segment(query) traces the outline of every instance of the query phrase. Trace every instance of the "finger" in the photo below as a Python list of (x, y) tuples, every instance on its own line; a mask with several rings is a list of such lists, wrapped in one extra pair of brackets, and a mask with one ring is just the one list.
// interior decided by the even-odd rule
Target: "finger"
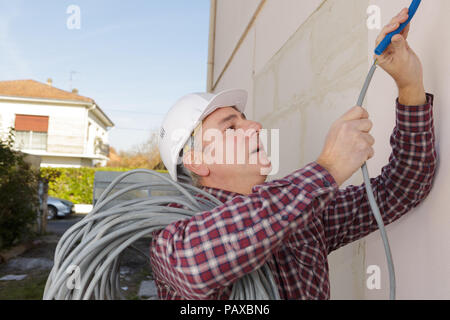
[[(407, 8), (403, 8), (396, 16), (392, 18), (390, 23), (400, 22), (401, 23), (405, 22), (409, 15), (409, 9)], [(406, 19), (403, 18), (406, 17)]]
[(364, 134), (368, 133), (372, 129), (373, 125), (372, 121), (368, 119), (362, 119), (358, 120), (354, 120), (350, 122), (353, 127), (360, 132), (361, 132)]
[(398, 29), (399, 25), (398, 23), (393, 23), (386, 25), (382, 30), (376, 39), (376, 45), (377, 47), (386, 36), (388, 34)]
[(392, 46), (397, 50), (395, 51), (399, 50), (406, 49), (406, 41), (402, 35), (398, 34), (392, 38)]
[(356, 106), (352, 108), (340, 118), (342, 119), (340, 120), (349, 121), (361, 119), (368, 119), (369, 117), (368, 111), (359, 106)]
[(379, 35), (376, 40), (376, 45), (378, 46), (381, 41), (386, 37), (386, 35), (396, 30), (397, 30), (401, 23), (407, 21), (408, 17), (409, 17), (407, 8), (405, 8), (395, 17), (391, 19), (390, 23), (388, 24), (384, 27)]
[(374, 157), (375, 152), (373, 148), (371, 146), (369, 149), (368, 147), (367, 154), (367, 160), (368, 160)]
[(365, 141), (368, 145), (372, 147), (375, 143), (375, 138), (371, 135), (368, 133), (362, 133), (361, 136)]
[(407, 21), (409, 17), (409, 13), (407, 11), (406, 13), (402, 13), (400, 16), (395, 18), (395, 23), (397, 23), (401, 24)]
[(406, 40), (409, 34), (410, 28), (411, 23), (408, 23), (408, 24), (400, 34), (406, 39), (404, 40)]

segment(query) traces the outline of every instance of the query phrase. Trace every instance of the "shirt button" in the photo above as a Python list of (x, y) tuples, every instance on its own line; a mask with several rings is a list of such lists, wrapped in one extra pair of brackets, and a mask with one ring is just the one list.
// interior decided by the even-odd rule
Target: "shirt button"
[(327, 181), (329, 180), (324, 179), (323, 182), (325, 187), (330, 187), (331, 186), (330, 182)]

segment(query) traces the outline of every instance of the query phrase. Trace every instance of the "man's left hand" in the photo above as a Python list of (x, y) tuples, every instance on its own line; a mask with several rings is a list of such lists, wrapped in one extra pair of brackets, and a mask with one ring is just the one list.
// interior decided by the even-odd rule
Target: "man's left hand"
[[(375, 54), (374, 58), (378, 59), (378, 64), (389, 74), (390, 74), (396, 83), (399, 90), (399, 102), (406, 105), (420, 105), (426, 103), (426, 97), (423, 82), (423, 70), (420, 60), (416, 54), (408, 44), (407, 39), (410, 28), (410, 24), (408, 24), (403, 31), (392, 38), (392, 42), (383, 54), (379, 56)], [(404, 8), (397, 16), (392, 19), (388, 25), (384, 27), (376, 41), (376, 47), (381, 42), (386, 35), (398, 29), (401, 23), (405, 22), (408, 18), (408, 8)]]

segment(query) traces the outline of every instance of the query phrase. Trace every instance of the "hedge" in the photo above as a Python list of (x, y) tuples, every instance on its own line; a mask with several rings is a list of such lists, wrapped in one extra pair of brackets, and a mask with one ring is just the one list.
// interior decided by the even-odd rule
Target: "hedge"
[[(134, 169), (126, 168), (41, 168), (41, 176), (46, 177), (49, 181), (49, 196), (55, 197), (68, 200), (76, 204), (93, 204), (93, 191), (95, 172), (100, 171), (107, 171), (126, 172)], [(157, 171), (160, 172), (167, 172), (165, 171)]]

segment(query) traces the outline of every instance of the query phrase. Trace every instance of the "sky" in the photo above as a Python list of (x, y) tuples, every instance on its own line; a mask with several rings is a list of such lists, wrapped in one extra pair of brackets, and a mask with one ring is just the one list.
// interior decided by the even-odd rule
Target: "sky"
[[(38, 0), (0, 0), (0, 81), (31, 79), (45, 83), (49, 77), (53, 79), (53, 86), (68, 91), (77, 88), (80, 95), (92, 98), (117, 126), (109, 132), (109, 144), (118, 150), (130, 150), (149, 139), (152, 132), (158, 131), (165, 114), (178, 99), (188, 93), (206, 91), (210, 0), (134, 0), (130, 1), (108, 0)], [(79, 19), (76, 11), (67, 12), (73, 5), (79, 7)]]

